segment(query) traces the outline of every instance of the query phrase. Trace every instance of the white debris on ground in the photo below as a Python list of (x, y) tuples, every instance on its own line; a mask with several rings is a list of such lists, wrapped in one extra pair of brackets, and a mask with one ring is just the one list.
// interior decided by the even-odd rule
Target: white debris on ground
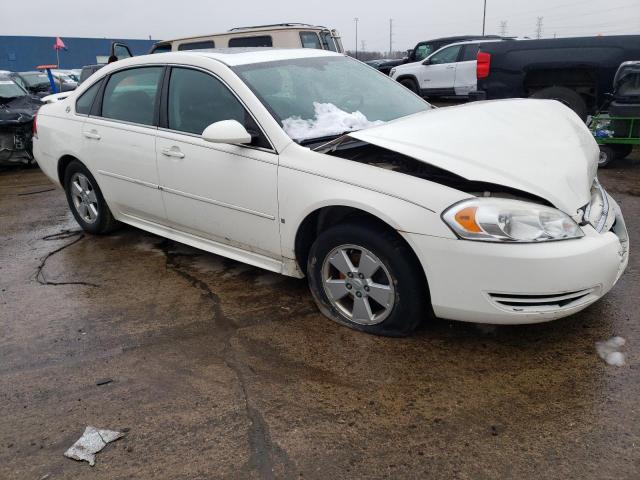
[(595, 346), (598, 354), (607, 364), (614, 366), (625, 366), (625, 354), (619, 351), (624, 346), (627, 341), (622, 337), (616, 336), (606, 341), (600, 342), (596, 342)]
[(123, 437), (125, 433), (103, 429), (99, 429), (92, 426), (87, 426), (83, 434), (64, 454), (66, 457), (80, 461), (87, 461), (91, 466), (95, 466), (95, 454), (102, 450), (107, 444)]
[(301, 140), (336, 135), (345, 132), (357, 130), (386, 123), (382, 121), (370, 121), (359, 111), (349, 113), (342, 110), (333, 104), (329, 103), (323, 103), (314, 102), (315, 119), (303, 119), (299, 117), (291, 117), (282, 121), (285, 132), (294, 140)]

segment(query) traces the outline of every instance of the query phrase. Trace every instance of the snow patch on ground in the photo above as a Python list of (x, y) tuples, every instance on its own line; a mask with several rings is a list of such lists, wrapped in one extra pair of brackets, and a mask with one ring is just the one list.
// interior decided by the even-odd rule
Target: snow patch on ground
[(345, 132), (358, 130), (373, 126), (384, 124), (386, 122), (380, 121), (370, 121), (359, 111), (349, 113), (342, 110), (330, 103), (323, 103), (313, 102), (315, 115), (315, 119), (303, 119), (299, 117), (291, 117), (283, 120), (283, 127), (286, 133), (293, 139), (298, 141), (308, 139), (336, 135)]
[(616, 336), (606, 341), (596, 342), (595, 346), (598, 354), (607, 364), (614, 366), (625, 366), (625, 354), (619, 351), (624, 346), (627, 341), (622, 337)]

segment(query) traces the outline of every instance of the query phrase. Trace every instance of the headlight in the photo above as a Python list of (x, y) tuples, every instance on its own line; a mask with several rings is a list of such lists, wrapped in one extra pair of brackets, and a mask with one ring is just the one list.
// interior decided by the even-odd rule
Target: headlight
[(591, 190), (591, 199), (585, 210), (584, 219), (592, 225), (597, 232), (602, 232), (606, 224), (610, 208), (607, 194), (596, 177), (593, 183)]
[(571, 217), (557, 209), (523, 201), (495, 198), (478, 198), (457, 203), (444, 212), (442, 218), (455, 233), (463, 239), (492, 242), (538, 242), (577, 238), (585, 236), (578, 225)]
[(392, 77), (395, 75), (396, 69), (394, 68), (393, 67), (390, 71), (389, 76)]

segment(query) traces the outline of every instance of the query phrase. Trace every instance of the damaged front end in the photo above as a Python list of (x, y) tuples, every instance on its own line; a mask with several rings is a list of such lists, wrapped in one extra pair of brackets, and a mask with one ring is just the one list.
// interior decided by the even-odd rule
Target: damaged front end
[(32, 148), (33, 126), (34, 118), (42, 102), (30, 96), (26, 95), (21, 97), (5, 98), (0, 97), (0, 165), (17, 164), (34, 164), (34, 160)]

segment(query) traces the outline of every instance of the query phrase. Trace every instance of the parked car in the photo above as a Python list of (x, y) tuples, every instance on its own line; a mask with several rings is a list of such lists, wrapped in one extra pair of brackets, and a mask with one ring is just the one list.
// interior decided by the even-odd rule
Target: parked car
[(420, 62), (438, 50), (448, 45), (461, 42), (475, 40), (494, 40), (507, 39), (511, 37), (502, 37), (495, 35), (480, 36), (476, 35), (465, 35), (463, 36), (445, 37), (419, 42), (414, 48), (407, 51), (407, 56), (401, 59), (393, 59), (373, 60), (377, 64), (368, 63), (375, 68), (388, 75), (392, 68), (408, 63)]
[(58, 70), (52, 71), (52, 75), (59, 91), (60, 92), (71, 91), (77, 88), (78, 82), (73, 79), (72, 77), (65, 73)]
[(470, 92), (477, 91), (477, 55), (481, 45), (491, 42), (498, 42), (502, 40), (481, 40), (455, 43), (437, 50), (422, 61), (398, 66), (391, 69), (390, 76), (415, 93), (430, 97), (445, 97), (468, 98)]
[(208, 35), (169, 40), (156, 43), (149, 53), (161, 53), (171, 51), (178, 51), (200, 49), (240, 47), (310, 48), (321, 49), (339, 52), (344, 52), (339, 34), (336, 30), (321, 26), (298, 23), (285, 23), (257, 26), (233, 28), (226, 32)]
[(33, 119), (38, 109), (42, 104), (38, 98), (30, 94), (10, 77), (6, 75), (0, 74), (0, 164), (4, 165), (17, 163), (26, 164), (34, 163), (32, 151), (32, 131)]
[(640, 59), (640, 35), (612, 36), (552, 39), (492, 43), (483, 45), (478, 57), (478, 92), (472, 95), (477, 99), (494, 99), (526, 97), (558, 100), (574, 110), (581, 118), (586, 119), (589, 114), (593, 114), (605, 101), (604, 94), (610, 91), (615, 74), (621, 62)]
[(559, 102), (534, 100), (475, 103), (437, 110), (402, 86), (360, 62), (340, 54), (309, 49), (240, 51), (236, 52), (176, 52), (131, 58), (107, 65), (64, 100), (43, 106), (36, 119), (34, 149), (39, 165), (52, 181), (64, 187), (71, 211), (82, 229), (95, 234), (107, 233), (123, 222), (198, 248), (290, 276), (307, 278), (318, 308), (332, 320), (366, 332), (387, 335), (406, 335), (431, 314), (448, 319), (492, 323), (534, 323), (560, 318), (585, 308), (610, 290), (627, 266), (629, 245), (622, 212), (596, 179), (599, 149), (586, 125)]
[[(17, 83), (32, 94), (42, 97), (51, 94), (51, 84), (48, 76), (46, 73), (39, 71), (30, 71), (28, 72), (12, 72), (8, 75)], [(58, 75), (52, 72), (57, 84), (62, 91), (69, 91), (74, 90), (78, 84), (67, 77)]]

